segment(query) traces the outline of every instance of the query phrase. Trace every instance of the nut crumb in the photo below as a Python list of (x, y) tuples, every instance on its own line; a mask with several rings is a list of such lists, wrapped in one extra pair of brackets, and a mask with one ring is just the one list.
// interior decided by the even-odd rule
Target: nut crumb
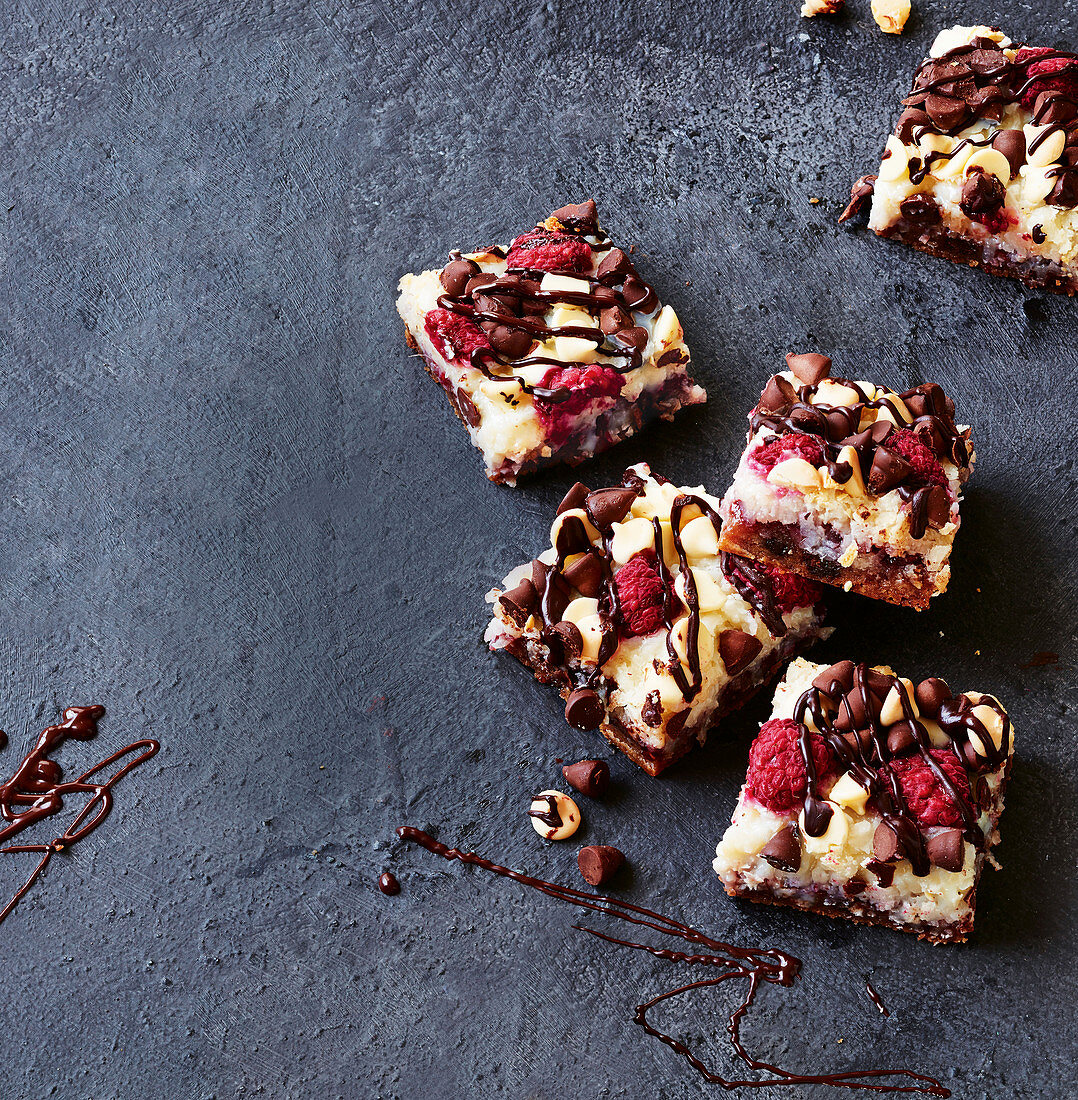
[(894, 34), (901, 34), (911, 11), (910, 0), (871, 0), (871, 12), (877, 24), (885, 33)]
[(809, 200), (810, 204), (818, 204), (821, 200), (817, 197), (810, 197)]
[(810, 18), (821, 15), (835, 15), (844, 8), (844, 0), (804, 0), (800, 10), (801, 17)]

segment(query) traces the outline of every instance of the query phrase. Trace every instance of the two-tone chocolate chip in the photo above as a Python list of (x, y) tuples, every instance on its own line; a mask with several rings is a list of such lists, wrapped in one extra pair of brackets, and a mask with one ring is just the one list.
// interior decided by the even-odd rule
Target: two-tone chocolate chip
[(564, 568), (563, 575), (570, 585), (584, 596), (597, 599), (602, 592), (604, 577), (604, 569), (602, 561), (594, 549), (590, 549), (572, 563)]
[(833, 361), (828, 357), (819, 353), (787, 353), (786, 358), (787, 366), (801, 383), (807, 385), (815, 385), (829, 376)]
[(719, 652), (728, 675), (733, 676), (739, 673), (753, 661), (762, 650), (762, 643), (754, 636), (738, 629), (726, 629), (719, 633)]
[(926, 839), (925, 846), (928, 857), (932, 864), (948, 871), (957, 872), (963, 869), (965, 854), (965, 843), (962, 830), (957, 828), (944, 828), (934, 833)]
[(785, 825), (769, 840), (760, 853), (761, 858), (777, 869), (789, 873), (793, 873), (799, 870), (802, 858), (802, 848), (798, 826), (791, 822)]
[(525, 577), (512, 589), (501, 594), (499, 601), (506, 614), (519, 626), (523, 627), (528, 618), (538, 605), (538, 594), (532, 581)]
[(635, 490), (628, 488), (615, 488), (596, 490), (587, 495), (584, 506), (595, 527), (601, 530), (608, 529), (615, 523), (619, 523), (625, 518), (638, 494)]

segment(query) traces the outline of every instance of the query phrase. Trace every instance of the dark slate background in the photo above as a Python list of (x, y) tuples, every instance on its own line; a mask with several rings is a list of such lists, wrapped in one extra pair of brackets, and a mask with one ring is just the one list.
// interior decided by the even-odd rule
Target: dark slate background
[[(162, 754), (120, 784), (112, 820), (53, 866), (0, 932), (5, 998), (0, 1043), (3, 1097), (690, 1097), (716, 1092), (629, 1022), (634, 1004), (695, 974), (574, 933), (574, 910), (396, 843), (392, 829), (406, 821), (543, 876), (574, 883), (577, 844), (543, 845), (523, 817), (529, 793), (559, 781), (555, 758), (610, 758), (616, 786), (605, 803), (586, 803), (581, 841), (613, 841), (632, 859), (621, 892), (723, 937), (783, 947), (806, 960), (806, 979), (795, 991), (767, 990), (744, 1032), (755, 1052), (793, 1068), (824, 1070), (885, 1062), (942, 1075), (962, 1099), (1075, 1096), (1075, 856), (1074, 400), (1078, 306), (835, 228), (852, 178), (873, 168), (900, 95), (938, 28), (995, 17), (1016, 37), (1078, 47), (1076, 0), (1013, 0), (1003, 8), (923, 0), (904, 38), (883, 37), (860, 0), (838, 21), (800, 21), (795, 3), (415, 3), (13, 3), (3, 13), (2, 465), (7, 499), (0, 517), (3, 773), (9, 775), (33, 735), (68, 702), (103, 702), (109, 710), (99, 741), (64, 755), (82, 768), (139, 735), (160, 737)], [(945, 383), (976, 430), (980, 464), (966, 503), (950, 592), (923, 615), (844, 598), (822, 658), (853, 656), (1000, 694), (1015, 715), (1020, 755), (1003, 829), (1002, 872), (985, 876), (974, 943), (938, 950), (895, 934), (731, 903), (708, 866), (733, 804), (763, 700), (726, 723), (708, 748), (656, 781), (562, 722), (560, 701), (480, 645), (488, 586), (541, 547), (567, 471), (509, 490), (488, 484), (442, 397), (404, 347), (393, 303), (399, 275), (443, 262), (447, 249), (506, 240), (557, 205), (592, 195), (614, 237), (638, 244), (638, 264), (681, 315), (710, 404), (595, 461), (583, 475), (599, 486), (642, 458), (673, 479), (722, 491), (734, 467), (747, 408), (786, 350), (821, 348), (849, 375)], [(730, 991), (704, 991), (660, 1017), (730, 1070), (723, 1032)], [(398, 872), (404, 892), (391, 900), (375, 889), (383, 868)], [(884, 1020), (863, 994), (869, 975), (893, 1012)], [(5, 888), (28, 868), (8, 856), (0, 875)], [(1045, 649), (1061, 655), (1056, 666), (1021, 667)]]

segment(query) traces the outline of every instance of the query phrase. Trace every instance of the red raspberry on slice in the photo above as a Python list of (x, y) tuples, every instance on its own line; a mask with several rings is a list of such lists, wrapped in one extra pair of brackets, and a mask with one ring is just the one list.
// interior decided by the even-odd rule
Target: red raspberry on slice
[(622, 614), (624, 635), (628, 637), (650, 635), (664, 625), (662, 610), (664, 587), (658, 571), (657, 558), (653, 550), (645, 550), (636, 554), (614, 574), (614, 578)]
[(908, 429), (903, 429), (892, 434), (886, 441), (885, 446), (899, 454), (913, 466), (914, 472), (910, 479), (927, 484), (947, 485), (946, 476), (940, 463), (930, 447), (914, 432)]
[(782, 460), (795, 457), (799, 457), (818, 467), (824, 460), (823, 450), (818, 440), (809, 435), (801, 433), (791, 433), (772, 438), (750, 454), (750, 460), (760, 473), (765, 475)]
[[(774, 812), (783, 813), (802, 806), (806, 793), (807, 777), (799, 742), (800, 726), (791, 719), (772, 719), (764, 724), (750, 750), (746, 786), (746, 794)], [(830, 749), (820, 734), (810, 733), (810, 744), (817, 781), (823, 786), (837, 774), (836, 762)]]
[[(472, 351), (478, 348), (490, 348), (486, 335), (475, 324), (466, 318), (444, 308), (436, 308), (427, 314), (424, 323), (425, 332), (443, 356), (449, 358), (468, 359)], [(449, 355), (450, 347), (453, 354)]]
[(551, 403), (537, 396), (534, 401), (536, 412), (551, 442), (563, 442), (571, 433), (580, 414), (594, 402), (601, 402), (605, 405), (612, 404), (624, 385), (624, 378), (614, 369), (597, 364), (590, 364), (573, 367), (552, 367), (543, 376), (539, 387), (551, 390), (566, 388), (572, 392), (566, 401)]
[[(921, 827), (962, 825), (960, 809), (926, 760), (919, 753), (910, 756), (896, 758), (887, 766), (898, 778), (903, 797)], [(944, 749), (931, 749), (930, 755), (965, 801), (970, 799), (969, 780), (962, 764), (953, 753)]]
[[(1051, 57), (1042, 61), (1035, 61), (1027, 68), (1027, 79), (1034, 80), (1023, 96), (1020, 103), (1023, 108), (1029, 109), (1033, 106), (1038, 95), (1046, 91), (1056, 91), (1078, 100), (1078, 60), (1061, 57)], [(1017, 52), (1015, 59), (1016, 64), (1022, 65), (1034, 58), (1046, 56), (1056, 52), (1049, 47), (1024, 47)]]
[(822, 597), (823, 591), (822, 586), (811, 580), (782, 570), (775, 567), (759, 567), (770, 576), (775, 603), (779, 610), (785, 614), (797, 608), (815, 605)]
[(527, 268), (548, 271), (566, 271), (583, 272), (591, 266), (592, 251), (590, 245), (583, 238), (539, 229), (520, 235), (514, 240), (506, 259), (509, 268)]

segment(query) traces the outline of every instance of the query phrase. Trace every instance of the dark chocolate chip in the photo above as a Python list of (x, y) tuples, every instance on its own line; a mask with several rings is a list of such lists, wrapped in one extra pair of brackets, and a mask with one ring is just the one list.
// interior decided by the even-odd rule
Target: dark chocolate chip
[(537, 593), (541, 596), (546, 587), (547, 579), (552, 567), (538, 559), (534, 559), (531, 564), (531, 579)]
[(1078, 205), (1078, 173), (1068, 171), (1058, 176), (1052, 191), (1045, 200), (1047, 204), (1064, 208), (1072, 208)]
[(506, 612), (518, 626), (523, 626), (530, 614), (537, 606), (537, 592), (531, 580), (524, 578), (519, 584), (509, 591), (502, 594), (499, 598), (502, 605)]
[(609, 488), (591, 492), (586, 498), (586, 509), (595, 527), (601, 530), (609, 528), (613, 523), (622, 521), (628, 513), (637, 494), (632, 488)]
[(969, 109), (963, 100), (941, 95), (930, 93), (925, 101), (924, 106), (934, 126), (944, 131), (948, 131), (961, 125), (967, 118), (969, 114)]
[(808, 385), (814, 385), (829, 376), (832, 364), (831, 358), (818, 353), (788, 353), (785, 358), (788, 367), (799, 381)]
[(577, 482), (569, 490), (558, 505), (557, 514), (561, 514), (566, 511), (582, 508), (587, 497), (591, 491), (584, 483)]
[(470, 278), (466, 284), (465, 291), (465, 296), (473, 296), (485, 288), (491, 287), (497, 280), (497, 276), (489, 273), (480, 273)]
[(873, 741), (873, 737), (871, 729), (866, 728), (852, 732), (848, 732), (841, 735), (853, 751), (862, 752), (869, 749)]
[(469, 280), (480, 271), (479, 265), (470, 260), (461, 259), (452, 261), (443, 268), (439, 276), (441, 284), (447, 294), (453, 297), (462, 297), (465, 293)]
[(915, 700), (920, 711), (923, 715), (934, 718), (939, 715), (942, 704), (953, 697), (952, 691), (944, 680), (934, 677), (929, 677), (918, 684), (915, 689)]
[(966, 177), (962, 188), (960, 206), (963, 212), (970, 218), (982, 217), (996, 212), (1003, 204), (1006, 193), (1003, 183), (993, 174), (987, 173), (979, 168), (974, 168)]
[(587, 231), (596, 229), (598, 224), (597, 217), (597, 209), (594, 200), (588, 199), (584, 203), (576, 204), (568, 204), (554, 211), (551, 216), (567, 228)]
[(632, 320), (629, 314), (617, 304), (601, 310), (600, 316), (600, 330), (607, 335), (612, 335), (620, 330), (631, 327)]
[(571, 588), (560, 573), (552, 570), (548, 576), (546, 586), (547, 590), (544, 594), (544, 600), (548, 613), (547, 621), (552, 624), (559, 623), (571, 598)]
[(759, 410), (768, 413), (778, 412), (792, 405), (797, 399), (796, 391), (788, 380), (779, 376), (773, 376), (766, 385), (757, 406)]
[(578, 628), (574, 623), (567, 621), (560, 621), (551, 628), (549, 641), (552, 646), (561, 645), (561, 663), (567, 663), (579, 658), (583, 649), (583, 642), (581, 634)]
[(935, 225), (941, 220), (942, 213), (940, 208), (932, 197), (924, 194), (916, 194), (908, 197), (900, 202), (900, 212), (904, 218), (925, 225)]
[(658, 689), (648, 692), (641, 713), (643, 721), (651, 728), (659, 728), (662, 723), (662, 710), (661, 697)]
[(645, 328), (637, 326), (622, 329), (615, 333), (612, 338), (614, 343), (621, 348), (633, 351), (641, 351), (646, 345), (648, 341), (648, 334)]
[(762, 643), (752, 635), (737, 629), (722, 630), (719, 637), (719, 649), (727, 674), (731, 676), (735, 675), (746, 667), (755, 659), (762, 649)]
[(604, 576), (604, 571), (602, 563), (599, 557), (593, 550), (588, 550), (585, 554), (563, 570), (563, 576), (583, 596), (597, 599), (602, 591)]
[(854, 877), (846, 882), (843, 886), (844, 893), (848, 896), (856, 896), (862, 893), (868, 886), (868, 882), (859, 877)]
[(618, 248), (612, 248), (606, 254), (599, 264), (597, 271), (597, 278), (602, 282), (607, 284), (620, 282), (623, 276), (629, 275), (636, 270), (625, 252)]
[[(864, 679), (870, 690), (880, 700), (884, 699), (896, 682), (896, 676), (869, 667), (865, 672)], [(879, 703), (875, 703), (877, 713), (879, 708)]]
[(950, 500), (948, 492), (944, 487), (937, 484), (929, 488), (925, 507), (928, 526), (939, 531), (950, 519)]
[(590, 688), (577, 688), (568, 697), (565, 709), (565, 718), (570, 725), (579, 730), (586, 731), (598, 728), (605, 714), (605, 708), (597, 693)]
[(887, 864), (871, 858), (866, 864), (866, 868), (876, 876), (879, 887), (885, 889), (892, 885), (894, 877), (894, 868)]
[(859, 417), (859, 412), (848, 408), (833, 407), (824, 414), (827, 425), (827, 438), (833, 440), (837, 440), (849, 436)]
[(817, 675), (813, 681), (813, 686), (825, 694), (835, 702), (851, 688), (855, 670), (855, 666), (853, 660), (844, 660), (829, 667)]
[(957, 828), (946, 828), (927, 838), (925, 848), (931, 863), (947, 871), (957, 872), (962, 870), (965, 856), (965, 848), (962, 830)]
[(487, 334), (490, 343), (494, 350), (511, 359), (519, 359), (528, 353), (534, 345), (535, 341), (531, 335), (523, 330), (511, 327), (507, 325), (498, 324), (493, 326)]
[(600, 798), (604, 796), (609, 786), (609, 767), (605, 761), (589, 759), (562, 767), (563, 777), (574, 789), (591, 798)]
[(840, 439), (839, 446), (852, 446), (859, 451), (873, 450), (887, 439), (895, 429), (889, 421), (878, 420), (864, 430)]
[(595, 887), (604, 885), (612, 879), (624, 863), (625, 858), (622, 852), (615, 847), (604, 845), (593, 845), (581, 849), (578, 855), (578, 865), (582, 876), (586, 882)]
[(913, 466), (900, 455), (881, 446), (875, 452), (869, 474), (868, 487), (873, 494), (882, 495), (899, 485), (913, 472)]
[(652, 288), (636, 275), (632, 274), (626, 278), (622, 291), (622, 297), (629, 307), (643, 313), (651, 313), (658, 301), (657, 296)]
[(602, 285), (595, 285), (592, 290), (592, 297), (602, 310), (611, 306), (620, 305), (621, 299), (617, 291), (612, 288)]
[(869, 702), (872, 712), (871, 717), (866, 710), (861, 691), (854, 688), (845, 695), (840, 706), (834, 722), (835, 728), (842, 732), (864, 729), (869, 725), (870, 718), (878, 715), (882, 703), (875, 693), (869, 691)]
[(1026, 163), (1026, 139), (1024, 131), (1020, 129), (1008, 129), (998, 131), (993, 137), (991, 145), (1006, 157), (1010, 165), (1012, 179), (1017, 178), (1020, 168)]
[(873, 839), (873, 852), (875, 859), (882, 863), (890, 863), (901, 858), (900, 845), (899, 839), (894, 829), (885, 821), (881, 821), (875, 831)]
[(857, 180), (852, 186), (850, 201), (838, 219), (840, 224), (866, 213), (871, 204), (875, 183), (877, 179), (877, 175), (867, 175)]
[(914, 128), (933, 129), (931, 119), (925, 111), (916, 107), (909, 107), (901, 114), (896, 125), (895, 134), (903, 144), (911, 145), (915, 143)]
[(769, 840), (760, 853), (761, 857), (776, 869), (790, 873), (796, 872), (800, 867), (802, 856), (798, 827), (792, 822), (786, 824)]
[(479, 424), (481, 417), (477, 407), (467, 392), (462, 389), (458, 389), (455, 394), (455, 398), (457, 406), (464, 418), (470, 426), (474, 427)]
[(893, 756), (899, 756), (905, 754), (915, 747), (917, 743), (911, 723), (905, 719), (892, 725), (887, 734), (887, 750)]

